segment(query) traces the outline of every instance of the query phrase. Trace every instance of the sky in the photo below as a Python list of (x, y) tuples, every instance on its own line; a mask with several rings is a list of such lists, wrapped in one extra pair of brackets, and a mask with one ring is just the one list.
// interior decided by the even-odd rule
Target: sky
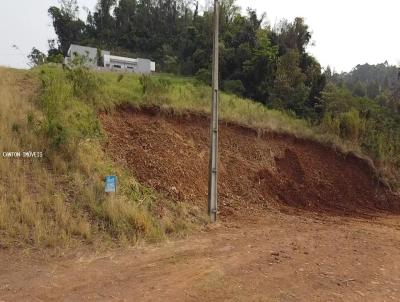
[[(265, 0), (237, 0), (238, 5), (242, 7), (244, 13), (247, 7), (255, 8), (259, 14), (266, 12), (268, 21), (273, 27), (281, 19), (293, 20), (297, 16), (304, 17), (312, 32), (313, 45), (309, 46), (308, 51), (318, 59), (322, 66), (329, 66), (338, 72), (349, 71), (358, 64), (368, 63), (372, 64), (381, 63), (386, 60), (391, 64), (400, 65), (399, 17), (400, 7), (400, 0), (366, 0), (362, 1), (352, 0), (337, 0), (333, 1), (311, 0), (277, 0), (273, 1)], [(34, 46), (44, 52), (47, 50), (47, 40), (56, 38), (47, 10), (52, 5), (58, 5), (58, 0), (14, 0), (4, 2), (0, 11), (0, 65), (21, 68), (27, 68), (27, 55)], [(78, 0), (80, 7), (86, 7), (93, 11), (97, 0)]]

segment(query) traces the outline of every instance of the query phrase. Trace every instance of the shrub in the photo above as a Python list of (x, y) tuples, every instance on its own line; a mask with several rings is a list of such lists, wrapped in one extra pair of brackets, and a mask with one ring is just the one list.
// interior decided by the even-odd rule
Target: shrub
[(322, 130), (322, 131), (339, 137), (340, 135), (340, 120), (330, 113), (329, 112), (325, 114), (321, 122), (320, 127)]
[(223, 82), (223, 88), (226, 92), (234, 94), (241, 96), (244, 94), (245, 90), (243, 83), (239, 80), (228, 80)]
[(208, 85), (211, 85), (212, 83), (212, 74), (210, 70), (206, 69), (201, 69), (196, 73), (195, 77), (197, 80)]
[(139, 80), (140, 84), (141, 85), (143, 94), (152, 94), (154, 95), (167, 93), (171, 85), (171, 81), (170, 80), (165, 78), (153, 79), (151, 76), (147, 75), (142, 75)]
[(64, 58), (63, 54), (59, 53), (57, 54), (55, 54), (48, 56), (47, 61), (49, 63), (53, 63), (60, 64), (64, 62)]
[(361, 137), (365, 130), (366, 123), (365, 119), (361, 118), (359, 113), (356, 109), (352, 109), (352, 110), (340, 115), (340, 136), (344, 139), (346, 139), (352, 142), (357, 143), (359, 142)]
[[(92, 105), (86, 102), (88, 95), (99, 97), (100, 93), (95, 88), (99, 82), (93, 74), (88, 70), (79, 67), (79, 68), (68, 70), (64, 73), (57, 69), (46, 69), (41, 74), (43, 89), (41, 100), (41, 106), (44, 112), (45, 119), (42, 128), (49, 139), (53, 148), (58, 149), (58, 148), (74, 141), (77, 142), (81, 139), (97, 137), (100, 135), (100, 126), (96, 116), (96, 113)], [(84, 98), (79, 98), (76, 94), (85, 94)], [(82, 83), (79, 83), (79, 77), (80, 73), (82, 76)], [(90, 84), (91, 80), (94, 83)]]
[(67, 72), (67, 79), (69, 79), (72, 84), (73, 92), (76, 97), (85, 98), (93, 101), (101, 88), (103, 81), (99, 78), (86, 67), (84, 66), (77, 66), (79, 67), (68, 69)]
[(54, 148), (58, 148), (66, 144), (68, 140), (68, 134), (66, 130), (67, 129), (63, 127), (59, 121), (53, 120), (48, 120), (47, 127), (47, 134), (51, 139), (52, 145)]

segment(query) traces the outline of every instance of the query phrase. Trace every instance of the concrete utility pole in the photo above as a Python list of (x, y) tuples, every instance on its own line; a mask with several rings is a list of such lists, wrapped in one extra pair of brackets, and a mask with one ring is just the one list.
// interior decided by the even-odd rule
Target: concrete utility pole
[(215, 222), (217, 218), (217, 169), (218, 147), (218, 113), (219, 91), (219, 0), (214, 0), (214, 31), (213, 54), (212, 88), (211, 128), (211, 142), (209, 166), (209, 177), (208, 200), (208, 209), (211, 222)]

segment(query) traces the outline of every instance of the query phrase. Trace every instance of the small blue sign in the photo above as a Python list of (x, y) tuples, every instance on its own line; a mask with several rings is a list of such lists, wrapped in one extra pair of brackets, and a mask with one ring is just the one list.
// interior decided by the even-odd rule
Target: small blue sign
[(117, 182), (117, 176), (106, 176), (105, 179), (105, 192), (108, 193), (114, 193), (116, 192)]

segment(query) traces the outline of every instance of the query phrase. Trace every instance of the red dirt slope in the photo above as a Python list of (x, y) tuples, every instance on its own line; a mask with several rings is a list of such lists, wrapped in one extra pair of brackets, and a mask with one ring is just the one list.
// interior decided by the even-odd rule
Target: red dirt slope
[[(337, 153), (329, 148), (308, 140), (300, 139), (287, 135), (271, 133), (261, 133), (249, 128), (229, 123), (220, 122), (219, 193), (219, 213), (225, 218), (232, 215), (253, 214), (281, 204), (293, 207), (319, 211), (327, 211), (339, 214), (367, 214), (382, 210), (395, 212), (399, 211), (400, 201), (376, 180), (373, 171), (366, 161), (351, 154), (345, 155)], [(189, 113), (177, 116), (171, 113), (162, 112), (157, 108), (150, 108), (139, 110), (124, 108), (111, 114), (101, 113), (100, 118), (109, 139), (104, 149), (114, 160), (129, 167), (134, 175), (143, 183), (177, 200), (185, 201), (200, 207), (206, 207), (207, 197), (209, 121), (204, 115)]]

